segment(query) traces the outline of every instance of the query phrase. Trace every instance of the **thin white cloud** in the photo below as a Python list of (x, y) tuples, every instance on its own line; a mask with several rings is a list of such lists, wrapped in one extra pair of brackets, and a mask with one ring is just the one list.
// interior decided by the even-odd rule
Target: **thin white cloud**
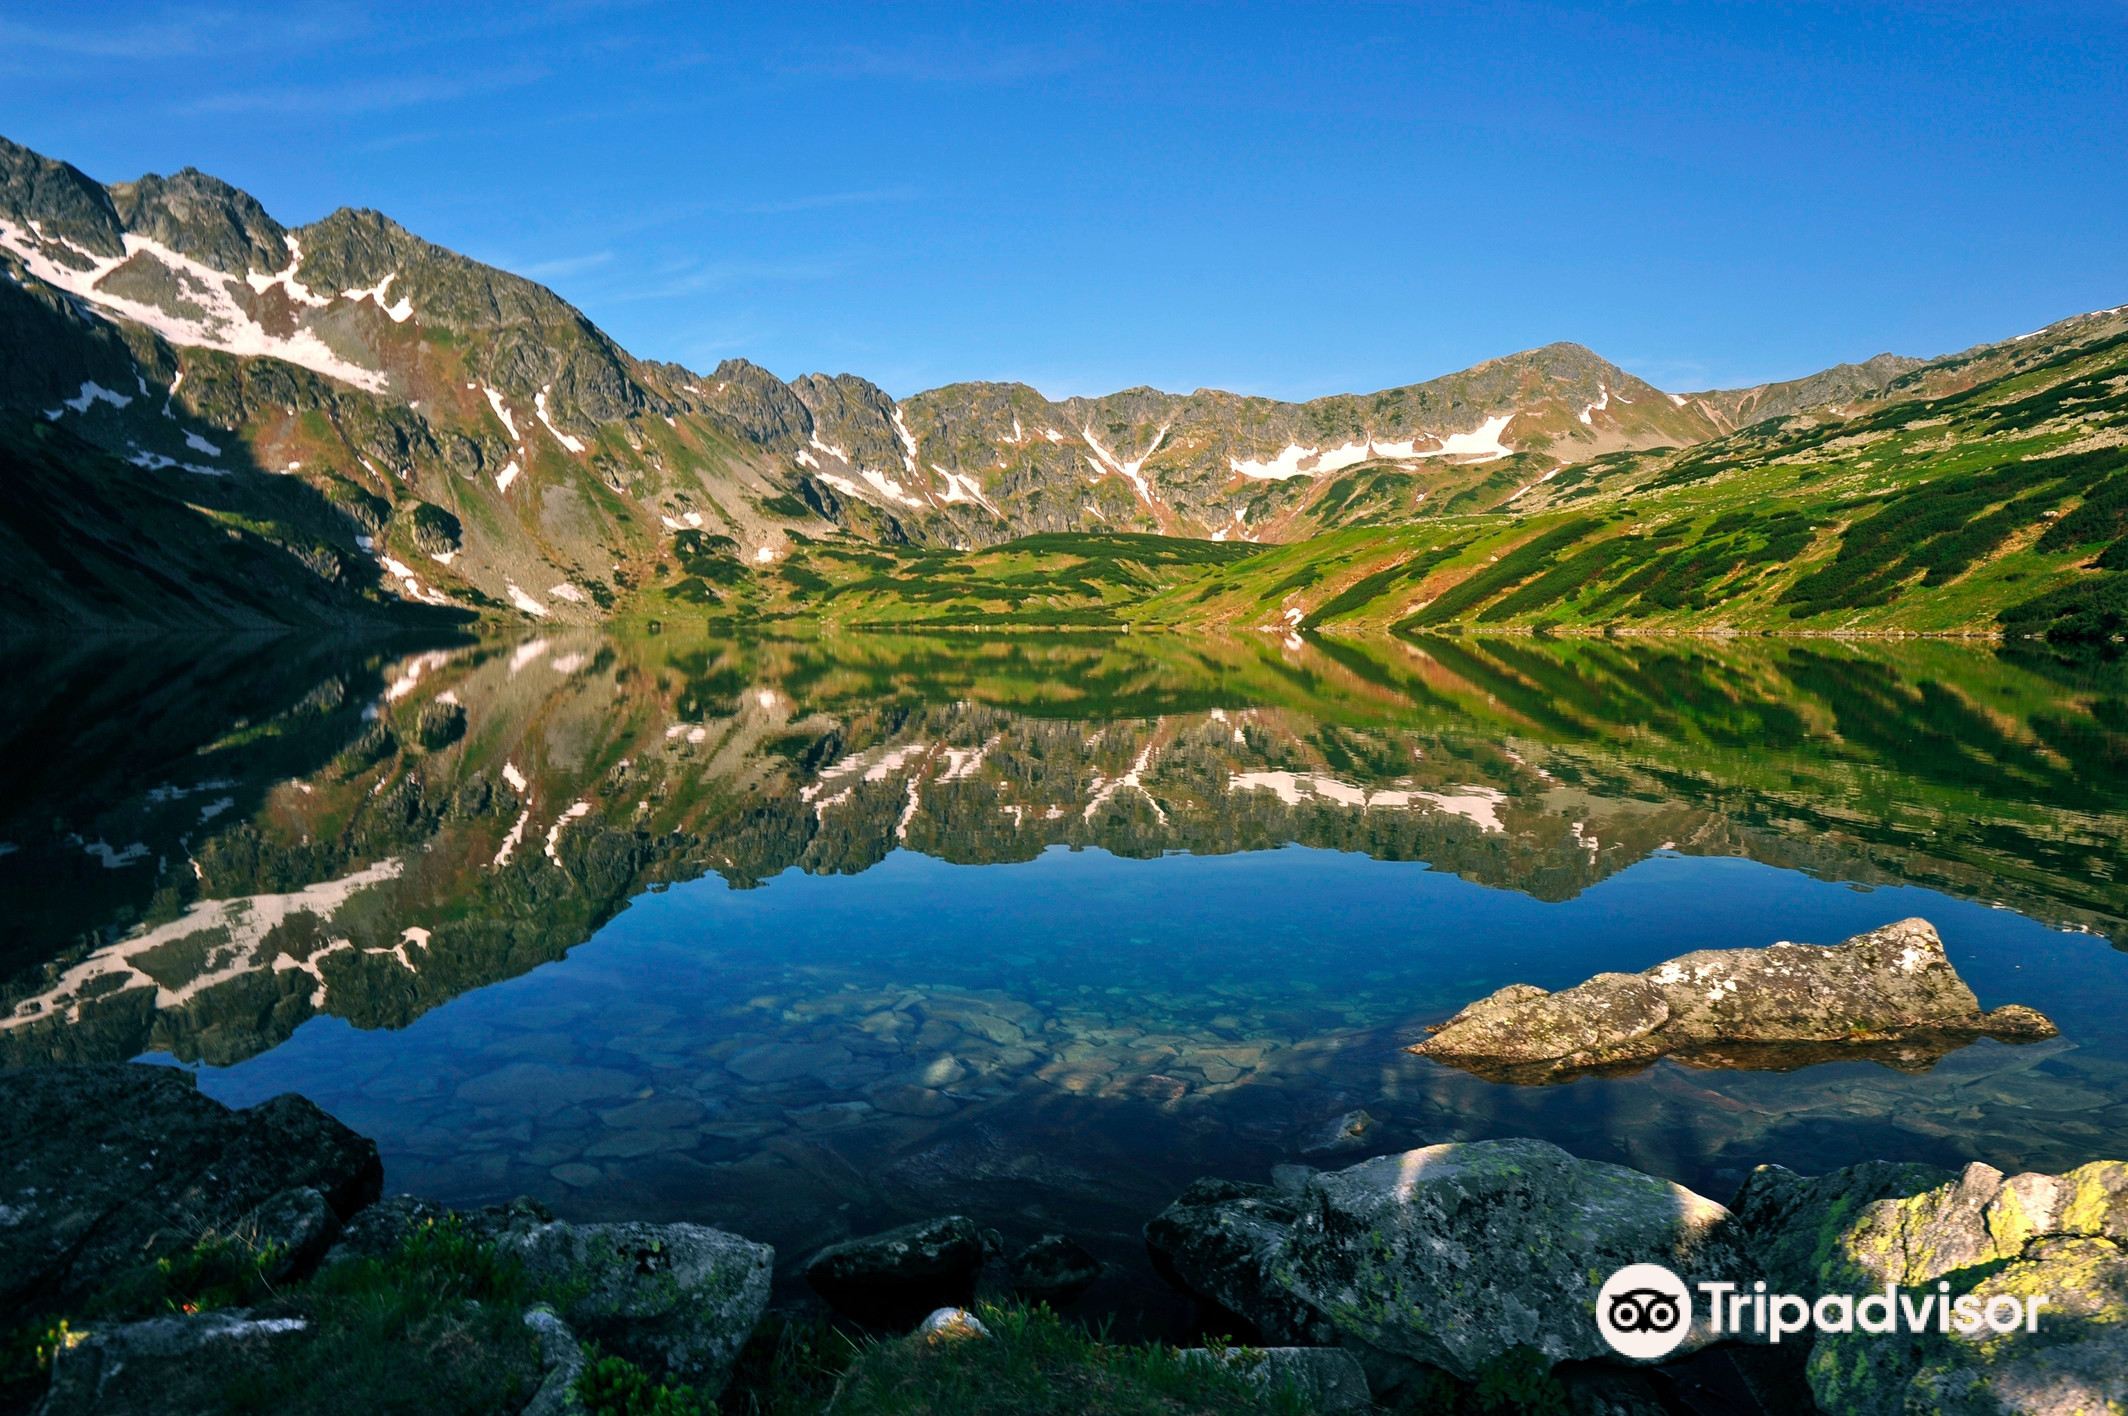
[(858, 206), (913, 202), (917, 196), (916, 189), (907, 185), (888, 188), (803, 194), (784, 198), (725, 204), (715, 208), (725, 214), (756, 216), (788, 215), (812, 211)]
[(773, 260), (733, 259), (681, 263), (663, 272), (663, 278), (644, 286), (607, 295), (605, 301), (634, 301), (664, 299), (771, 283), (808, 283), (836, 279), (846, 273), (854, 263), (849, 257), (824, 257), (810, 260)]
[(105, 21), (89, 24), (69, 24), (55, 17), (34, 24), (0, 17), (0, 51), (42, 54), (103, 61), (150, 62), (188, 55), (226, 55), (237, 52), (287, 52), (343, 40), (360, 29), (359, 12), (300, 10), (279, 14), (240, 13), (202, 9), (166, 11), (162, 17), (128, 23)]
[(528, 279), (546, 280), (578, 273), (605, 265), (612, 261), (614, 253), (608, 249), (584, 254), (513, 264), (506, 261), (490, 262)]
[(776, 66), (786, 76), (837, 79), (864, 79), (931, 84), (1009, 85), (1062, 74), (1080, 66), (1081, 58), (1068, 50), (1045, 46), (980, 44), (968, 41), (932, 42), (892, 46), (845, 44), (826, 48), (806, 58)]
[(335, 115), (378, 112), (457, 100), (530, 85), (548, 77), (549, 70), (536, 66), (523, 66), (483, 73), (380, 76), (333, 84), (254, 88), (209, 94), (180, 105), (177, 111), (187, 115), (262, 113)]

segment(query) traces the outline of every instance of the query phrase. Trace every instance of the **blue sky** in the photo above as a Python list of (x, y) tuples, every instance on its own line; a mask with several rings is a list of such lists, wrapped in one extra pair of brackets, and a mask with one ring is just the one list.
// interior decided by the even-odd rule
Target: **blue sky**
[(346, 205), (378, 207), (430, 239), (548, 282), (636, 353), (704, 367), (738, 353), (787, 376), (814, 369), (865, 373), (898, 395), (961, 378), (1018, 378), (1056, 396), (1147, 384), (1301, 397), (1401, 384), (1555, 339), (1578, 340), (1672, 390), (1787, 377), (1882, 350), (1937, 354), (2128, 298), (2128, 6), (2109, 4), (1724, 5), (757, 6), (579, 3), (447, 7), (27, 5), (0, 0), (0, 132), (112, 181), (193, 164), (246, 188), (291, 225)]

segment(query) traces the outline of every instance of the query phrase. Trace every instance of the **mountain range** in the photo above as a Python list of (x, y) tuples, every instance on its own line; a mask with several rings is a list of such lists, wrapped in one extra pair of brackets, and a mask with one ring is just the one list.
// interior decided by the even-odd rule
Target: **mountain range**
[(1941, 396), (2008, 376), (2128, 327), (2118, 310), (1935, 361), (1883, 355), (1793, 381), (1741, 389), (1665, 393), (1577, 344), (1556, 343), (1399, 388), (1292, 403), (1213, 390), (1050, 400), (1023, 383), (962, 382), (897, 400), (861, 376), (809, 374), (787, 381), (738, 358), (705, 372), (635, 357), (545, 287), (430, 244), (375, 211), (343, 209), (307, 226), (285, 227), (245, 192), (194, 169), (112, 185), (0, 138), (0, 449), (19, 492), (0, 516), (9, 616), (15, 623), (265, 624), (419, 618), (597, 620), (682, 577), (710, 602), (736, 603), (740, 587), (820, 541), (967, 550), (1041, 533), (1139, 532), (1237, 543), (1295, 542), (1340, 528), (1525, 513), (1549, 504), (1558, 482), (1600, 487), (1611, 475), (1778, 420), (1834, 420), (1889, 401)]

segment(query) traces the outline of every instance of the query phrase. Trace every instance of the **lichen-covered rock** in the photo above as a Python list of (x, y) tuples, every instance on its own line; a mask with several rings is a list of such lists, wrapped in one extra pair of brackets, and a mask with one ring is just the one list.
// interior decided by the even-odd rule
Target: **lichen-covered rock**
[(1801, 1294), (1813, 1294), (1828, 1263), (1836, 1257), (1848, 1229), (1868, 1206), (1885, 1198), (1905, 1198), (1940, 1186), (1955, 1178), (1950, 1172), (1927, 1164), (1870, 1161), (1811, 1178), (1777, 1165), (1760, 1165), (1747, 1177), (1731, 1202), (1732, 1211), (1749, 1240), (1771, 1291)]
[(1907, 919), (1827, 947), (1780, 943), (1765, 949), (1698, 950), (1637, 974), (1605, 973), (1556, 994), (1525, 984), (1510, 985), (1460, 1011), (1408, 1050), (1504, 1081), (1552, 1081), (1581, 1072), (1645, 1065), (1661, 1056), (1705, 1066), (1790, 1067), (1841, 1056), (1861, 1056), (1906, 1068), (1926, 1067), (1951, 1050), (1983, 1035), (2016, 1042), (2055, 1036), (2053, 1023), (2029, 1008), (2011, 1004), (1985, 1013), (1949, 961), (1937, 931), (1924, 919)]
[[(206, 1236), (271, 1238), (310, 1258), (340, 1221), (377, 1197), (382, 1172), (375, 1146), (298, 1096), (288, 1095), (236, 1112), (199, 1093), (192, 1074), (174, 1069), (124, 1064), (46, 1066), (0, 1073), (0, 1312), (25, 1315), (76, 1307), (130, 1271), (193, 1246)], [(326, 1213), (303, 1195), (313, 1191)]]
[[(1691, 1284), (1704, 1278), (1749, 1283), (1755, 1271), (1728, 1209), (1681, 1186), (1614, 1164), (1578, 1159), (1548, 1142), (1519, 1139), (1433, 1146), (1368, 1161), (1312, 1180), (1296, 1223), (1270, 1265), (1274, 1282), (1325, 1318), (1343, 1340), (1437, 1367), (1469, 1380), (1514, 1348), (1531, 1348), (1551, 1362), (1611, 1355), (1593, 1320), (1598, 1291), (1607, 1275), (1630, 1263), (1661, 1263)], [(1698, 1317), (1678, 1350), (1689, 1353), (1712, 1339)]]
[(341, 1229), (341, 1221), (319, 1190), (306, 1186), (280, 1191), (238, 1219), (232, 1227), (233, 1236), (264, 1259), (260, 1273), (270, 1283), (283, 1282), (312, 1272)]
[(303, 1338), (307, 1324), (297, 1317), (256, 1318), (248, 1310), (234, 1309), (185, 1317), (160, 1318), (100, 1328), (77, 1343), (54, 1353), (50, 1385), (38, 1416), (161, 1416), (173, 1412), (221, 1409), (222, 1388), (234, 1370), (270, 1370), (278, 1348)]
[[(1431, 1146), (1312, 1177), (1301, 1195), (1200, 1181), (1148, 1228), (1148, 1240), (1166, 1269), (1187, 1287), (1247, 1318), (1270, 1340), (1358, 1347), (1378, 1365), (1425, 1364), (1469, 1380), (1516, 1348), (1532, 1349), (1549, 1363), (1611, 1356), (1593, 1320), (1597, 1294), (1606, 1277), (1631, 1262), (1661, 1263), (1691, 1283), (1707, 1278), (1749, 1284), (1756, 1274), (1742, 1235), (1724, 1207), (1681, 1186), (1613, 1164), (1581, 1160), (1544, 1141), (1505, 1140)], [(1712, 1339), (1701, 1319), (1688, 1333), (1678, 1351), (1691, 1352)]]
[(1316, 1313), (1278, 1285), (1271, 1272), (1301, 1212), (1301, 1197), (1274, 1188), (1215, 1179), (1199, 1179), (1145, 1227), (1145, 1239), (1156, 1269), (1182, 1288), (1253, 1326), (1260, 1337), (1272, 1342), (1305, 1342), (1326, 1334)]
[(985, 1258), (981, 1231), (967, 1216), (951, 1215), (832, 1245), (822, 1251), (806, 1266), (806, 1280), (832, 1305), (861, 1322), (906, 1329), (939, 1307), (963, 1307), (973, 1300), (975, 1284)]
[(581, 1341), (549, 1306), (539, 1305), (525, 1311), (523, 1320), (537, 1341), (542, 1373), (540, 1384), (519, 1416), (583, 1416), (585, 1408), (576, 1388), (585, 1366)]
[(1864, 1205), (1839, 1231), (1814, 1280), (1817, 1293), (1880, 1293), (1888, 1283), (1921, 1297), (1970, 1295), (1984, 1307), (1992, 1299), (2047, 1299), (2035, 1318), (2004, 1333), (1984, 1326), (1977, 1332), (1828, 1333), (1818, 1336), (1807, 1367), (1812, 1390), (1824, 1409), (1855, 1413), (2012, 1412), (2061, 1416), (2128, 1409), (2128, 1161), (2098, 1161), (2060, 1175), (2004, 1173), (1977, 1163), (1946, 1184)]
[(534, 1286), (557, 1295), (559, 1316), (573, 1331), (640, 1365), (716, 1393), (722, 1389), (734, 1361), (767, 1306), (774, 1252), (769, 1246), (698, 1224), (574, 1224), (550, 1222), (506, 1226), (495, 1240), (498, 1253), (519, 1259)]

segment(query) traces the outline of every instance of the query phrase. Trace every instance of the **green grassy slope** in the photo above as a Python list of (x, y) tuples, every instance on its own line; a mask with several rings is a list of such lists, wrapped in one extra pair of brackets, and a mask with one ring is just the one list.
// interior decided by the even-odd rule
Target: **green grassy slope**
[(764, 602), (769, 611), (845, 623), (983, 627), (1097, 625), (1526, 630), (1530, 628), (2045, 635), (2059, 639), (2112, 639), (2128, 628), (2128, 335), (2112, 320), (2052, 347), (1963, 364), (1993, 373), (1953, 392), (1867, 402), (1851, 414), (1779, 418), (1682, 451), (1615, 455), (1557, 472), (1514, 501), (1527, 513), (1434, 517), (1390, 527), (1356, 527), (1285, 545), (1256, 547), (1112, 537), (1038, 537), (964, 556), (811, 545), (792, 558)]

